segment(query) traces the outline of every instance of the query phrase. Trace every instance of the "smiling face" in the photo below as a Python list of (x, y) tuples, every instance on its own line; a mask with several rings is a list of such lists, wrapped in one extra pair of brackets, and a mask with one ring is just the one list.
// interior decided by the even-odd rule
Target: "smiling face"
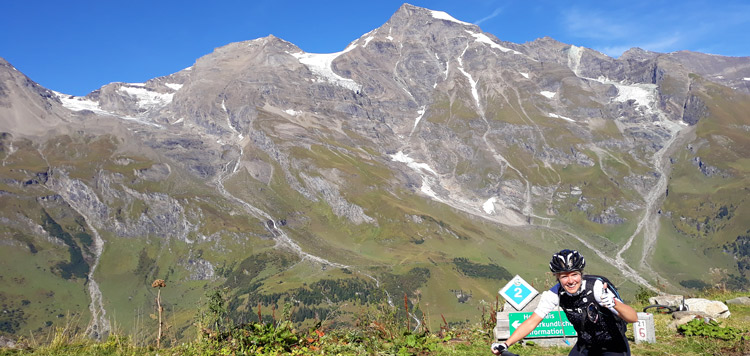
[(562, 287), (570, 294), (574, 294), (580, 289), (581, 285), (582, 275), (581, 271), (573, 271), (569, 272), (556, 273), (556, 276)]

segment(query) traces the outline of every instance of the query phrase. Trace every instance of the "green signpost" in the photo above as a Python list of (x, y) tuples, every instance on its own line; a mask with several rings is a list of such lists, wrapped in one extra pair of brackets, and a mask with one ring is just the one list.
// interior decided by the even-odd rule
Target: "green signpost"
[[(526, 338), (555, 337), (569, 337), (577, 335), (573, 326), (568, 320), (564, 312), (558, 311), (552, 311), (541, 322)], [(517, 329), (520, 324), (531, 316), (532, 312), (509, 312), (510, 335)]]

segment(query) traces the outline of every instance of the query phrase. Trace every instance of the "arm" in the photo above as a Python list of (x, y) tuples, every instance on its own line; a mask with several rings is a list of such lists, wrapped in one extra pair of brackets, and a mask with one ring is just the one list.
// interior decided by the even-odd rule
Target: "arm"
[(633, 308), (621, 301), (617, 298), (614, 298), (615, 304), (614, 308), (618, 313), (620, 318), (629, 323), (634, 323), (638, 321), (637, 312)]
[(634, 323), (638, 321), (637, 313), (633, 308), (626, 304), (617, 296), (616, 292), (607, 283), (597, 280), (594, 286), (594, 292), (596, 301), (601, 305), (608, 308), (616, 315), (628, 323)]
[[(550, 290), (542, 293), (539, 303), (536, 309), (532, 315), (522, 323), (504, 343), (496, 343), (490, 348), (495, 355), (500, 355), (503, 349), (507, 349), (507, 347), (521, 340), (534, 330), (549, 312), (558, 306), (559, 302), (559, 298), (558, 295)], [(559, 285), (552, 288), (555, 290)], [(494, 347), (500, 346), (499, 350)]]
[(544, 318), (535, 313), (533, 313), (530, 317), (523, 322), (504, 343), (493, 343), (490, 349), (494, 355), (515, 355), (507, 351), (509, 346), (519, 341), (533, 331)]
[(506, 344), (509, 346), (521, 340), (534, 330), (540, 323), (544, 319), (536, 313), (532, 313), (532, 315), (521, 324), (506, 341)]
[(532, 315), (521, 324), (506, 341), (507, 345), (509, 346), (519, 341), (525, 337), (535, 329), (549, 312), (556, 308), (559, 304), (559, 298), (557, 294), (551, 290), (542, 293), (538, 304)]

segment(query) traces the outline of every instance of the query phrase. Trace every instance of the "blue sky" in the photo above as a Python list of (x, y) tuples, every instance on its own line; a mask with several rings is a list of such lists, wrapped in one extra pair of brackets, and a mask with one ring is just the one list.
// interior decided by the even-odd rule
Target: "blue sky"
[[(387, 0), (365, 1), (214, 0), (210, 1), (139, 0), (115, 1), (4, 0), (0, 17), (0, 55), (33, 80), (50, 89), (73, 95), (84, 95), (110, 82), (142, 82), (155, 77), (171, 74), (191, 65), (198, 58), (228, 43), (253, 39), (271, 34), (293, 43), (308, 52), (327, 53), (341, 51), (350, 42), (385, 23), (404, 1)], [(448, 13), (459, 20), (473, 23), (502, 40), (521, 43), (548, 36), (566, 43), (592, 48), (615, 57), (632, 46), (660, 52), (688, 50), (731, 56), (750, 56), (750, 2), (745, 0), (681, 1), (647, 0), (613, 1), (603, 0), (452, 0), (414, 1), (410, 4)]]

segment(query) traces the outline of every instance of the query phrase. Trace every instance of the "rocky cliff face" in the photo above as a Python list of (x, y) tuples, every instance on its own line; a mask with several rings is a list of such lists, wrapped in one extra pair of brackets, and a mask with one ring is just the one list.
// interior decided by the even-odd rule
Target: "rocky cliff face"
[[(97, 290), (48, 288), (52, 293), (68, 293), (73, 304), (56, 306), (94, 315), (91, 326), (98, 336), (106, 333), (105, 310), (117, 310), (138, 321), (138, 309), (149, 303), (148, 278), (166, 278), (185, 304), (198, 298), (193, 284), (230, 286), (241, 301), (236, 311), (273, 298), (294, 300), (299, 286), (278, 287), (286, 281), (360, 279), (388, 293), (420, 294), (436, 304), (453, 290), (475, 290), (470, 303), (492, 300), (501, 281), (466, 275), (452, 267), (455, 258), (468, 258), (475, 263), (491, 263), (528, 278), (542, 275), (548, 254), (567, 246), (584, 251), (604, 273), (653, 289), (659, 281), (676, 290), (687, 276), (704, 275), (709, 266), (723, 269), (719, 277), (743, 281), (745, 272), (720, 246), (740, 238), (736, 232), (750, 229), (738, 216), (747, 216), (748, 154), (750, 60), (683, 52), (665, 54), (633, 49), (614, 59), (592, 50), (544, 38), (524, 44), (509, 43), (446, 14), (405, 4), (382, 26), (362, 36), (337, 53), (315, 55), (273, 36), (222, 46), (180, 72), (141, 83), (111, 83), (82, 98), (44, 90), (5, 61), (0, 62), (0, 189), (3, 253), (30, 256), (3, 278), (35, 271), (39, 281), (66, 279), (70, 283), (97, 285)], [(459, 306), (439, 305), (447, 315), (461, 316)], [(30, 317), (11, 333), (44, 322)], [(3, 300), (26, 298), (22, 293), (2, 292)], [(75, 274), (78, 265), (97, 268), (89, 274)], [(439, 287), (433, 279), (460, 286)], [(19, 288), (36, 282), (18, 281)], [(39, 251), (55, 256), (42, 259)], [(46, 202), (53, 195), (59, 203)]]

